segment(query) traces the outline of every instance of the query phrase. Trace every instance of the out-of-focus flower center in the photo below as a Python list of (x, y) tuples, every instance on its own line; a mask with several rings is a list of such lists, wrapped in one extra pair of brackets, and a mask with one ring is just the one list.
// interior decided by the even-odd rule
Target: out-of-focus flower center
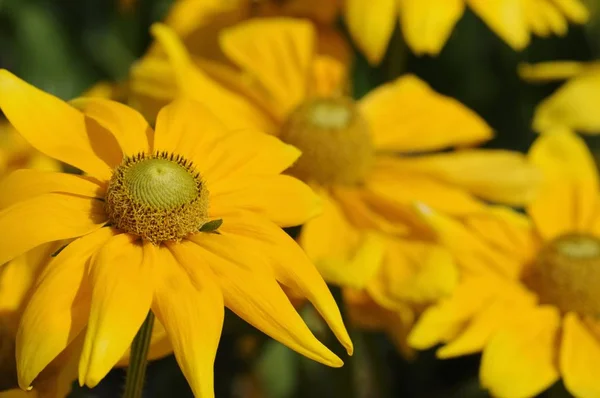
[(208, 192), (198, 173), (194, 171), (193, 163), (180, 156), (163, 152), (150, 155), (142, 153), (132, 157), (128, 157), (116, 168), (109, 183), (105, 202), (105, 206), (110, 222), (116, 227), (155, 244), (165, 241), (178, 241), (190, 234), (198, 231), (208, 220)]
[(348, 98), (340, 97), (333, 98), (319, 97), (307, 101), (302, 104), (292, 113), (283, 127), (280, 138), (284, 141), (299, 148), (303, 153), (300, 158), (288, 172), (303, 180), (325, 185), (334, 184), (343, 184), (348, 185), (360, 183), (368, 172), (372, 164), (374, 157), (373, 145), (366, 121), (362, 118), (353, 100)]
[(526, 277), (526, 282), (539, 296), (541, 302), (554, 305), (564, 312), (572, 311), (591, 316), (600, 316), (600, 296), (598, 288), (600, 284), (600, 239), (590, 235), (582, 234), (568, 234), (559, 237), (548, 243), (540, 252), (530, 275)]

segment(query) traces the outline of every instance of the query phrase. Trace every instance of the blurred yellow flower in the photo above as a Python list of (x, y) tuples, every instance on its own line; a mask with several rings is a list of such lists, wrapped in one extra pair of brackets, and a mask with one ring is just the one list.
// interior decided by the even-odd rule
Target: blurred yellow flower
[(213, 397), (213, 362), (221, 332), (225, 305), (260, 330), (305, 355), (330, 366), (341, 366), (343, 362), (313, 336), (283, 292), (279, 283), (312, 302), (350, 354), (353, 349), (338, 309), (323, 279), (296, 243), (279, 226), (299, 225), (319, 212), (318, 197), (300, 180), (279, 174), (298, 158), (299, 151), (265, 134), (247, 131), (230, 132), (200, 104), (185, 99), (174, 102), (159, 112), (155, 134), (141, 115), (124, 105), (104, 99), (82, 98), (73, 102), (81, 111), (1, 70), (0, 75), (0, 108), (19, 132), (37, 149), (85, 172), (86, 176), (27, 170), (14, 173), (4, 182), (0, 219), (0, 265), (43, 243), (74, 238), (45, 268), (23, 314), (16, 341), (16, 350), (19, 385), (25, 389), (64, 350), (81, 336), (83, 346), (78, 365), (79, 383), (94, 387), (119, 360), (129, 346), (150, 308), (164, 327), (183, 372), (197, 397)]
[(531, 65), (527, 64), (519, 66), (519, 74), (526, 80), (534, 82), (543, 82), (566, 79), (570, 79), (554, 93), (539, 104), (535, 112), (533, 123), (533, 128), (539, 132), (554, 128), (563, 127), (589, 134), (600, 134), (600, 112), (598, 112), (598, 103), (600, 103), (600, 62), (585, 63), (569, 61), (556, 61)]
[(551, 34), (564, 35), (567, 31), (568, 22), (585, 23), (590, 15), (581, 0), (400, 0), (345, 0), (345, 19), (352, 37), (371, 63), (376, 64), (380, 62), (384, 55), (396, 23), (396, 17), (400, 18), (400, 25), (405, 41), (414, 53), (435, 55), (439, 53), (450, 36), (455, 25), (462, 16), (467, 6), (476, 14), (499, 36), (509, 45), (516, 50), (521, 50), (529, 44), (531, 33), (544, 37)]
[[(485, 207), (478, 198), (519, 205), (530, 199), (538, 176), (522, 155), (508, 151), (465, 149), (447, 153), (431, 153), (438, 150), (476, 144), (492, 138), (491, 129), (479, 116), (453, 99), (440, 95), (415, 76), (406, 76), (378, 88), (359, 101), (343, 96), (345, 81), (344, 68), (331, 59), (315, 54), (315, 31), (309, 23), (290, 19), (256, 19), (224, 31), (221, 40), (224, 52), (238, 68), (232, 71), (224, 67), (210, 72), (220, 80), (211, 79), (191, 61), (184, 47), (167, 27), (157, 25), (152, 30), (169, 55), (176, 86), (172, 88), (173, 95), (201, 100), (232, 129), (249, 129), (268, 132), (299, 148), (303, 155), (287, 172), (309, 183), (319, 195), (324, 205), (323, 214), (305, 222), (298, 241), (328, 281), (349, 288), (365, 290), (383, 307), (406, 314), (405, 319), (410, 324), (415, 308), (451, 291), (457, 278), (450, 256), (434, 244), (412, 212), (411, 202), (421, 199), (443, 212), (462, 214), (478, 211)], [(150, 92), (157, 87), (140, 79), (137, 86)], [(150, 79), (152, 71), (137, 71), (153, 83), (161, 78)]]
[(441, 240), (453, 253), (461, 269), (461, 282), (453, 295), (426, 310), (409, 337), (409, 343), (416, 348), (423, 349), (446, 343), (437, 353), (439, 357), (446, 358), (483, 351), (480, 373), (481, 382), (495, 397), (534, 397), (561, 378), (571, 394), (584, 398), (600, 396), (600, 379), (596, 376), (600, 363), (600, 301), (598, 291), (600, 280), (600, 212), (598, 172), (589, 151), (581, 139), (568, 130), (554, 130), (546, 133), (537, 139), (529, 153), (530, 160), (543, 171), (545, 177), (538, 196), (527, 208), (528, 217), (506, 209), (490, 209), (486, 212), (468, 215), (461, 220), (454, 220), (422, 206), (422, 215), (437, 231)]

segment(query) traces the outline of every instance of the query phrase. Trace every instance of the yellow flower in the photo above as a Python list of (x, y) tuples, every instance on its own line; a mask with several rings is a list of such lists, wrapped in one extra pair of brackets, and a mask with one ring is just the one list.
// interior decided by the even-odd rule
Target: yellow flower
[(539, 132), (558, 127), (562, 127), (590, 134), (600, 134), (600, 114), (597, 110), (597, 105), (600, 101), (600, 62), (583, 63), (579, 62), (563, 61), (561, 62), (549, 62), (532, 65), (522, 65), (519, 70), (522, 77), (528, 81), (539, 82), (567, 79), (570, 80), (550, 96), (539, 104), (535, 112), (533, 123), (533, 128)]
[(437, 352), (439, 357), (446, 358), (483, 351), (480, 374), (481, 382), (494, 396), (511, 398), (534, 396), (562, 378), (567, 388), (574, 396), (586, 398), (600, 396), (600, 381), (596, 375), (600, 363), (600, 297), (597, 292), (600, 281), (600, 226), (598, 194), (598, 173), (591, 155), (582, 140), (567, 130), (556, 130), (540, 136), (529, 152), (530, 160), (543, 171), (545, 178), (538, 197), (527, 207), (528, 217), (506, 209), (490, 209), (486, 212), (470, 215), (457, 222), (428, 209), (423, 209), (423, 215), (438, 232), (441, 240), (453, 253), (462, 271), (461, 283), (451, 298), (442, 300), (425, 312), (409, 337), (409, 344), (422, 349), (445, 343)]
[(464, 13), (467, 6), (476, 14), (499, 36), (509, 45), (516, 50), (521, 50), (528, 45), (531, 33), (544, 37), (553, 34), (566, 35), (568, 22), (585, 23), (589, 17), (589, 13), (580, 0), (389, 0), (345, 0), (345, 19), (352, 37), (371, 63), (378, 64), (383, 57), (396, 24), (396, 17), (400, 18), (400, 25), (405, 41), (415, 54), (438, 54), (450, 36), (454, 26)]
[(190, 59), (175, 35), (163, 26), (155, 26), (153, 31), (169, 55), (178, 87), (177, 95), (203, 101), (233, 129), (248, 128), (268, 132), (299, 148), (304, 154), (287, 172), (309, 183), (320, 196), (324, 206), (323, 214), (305, 222), (299, 237), (299, 243), (316, 263), (327, 281), (349, 288), (364, 289), (383, 307), (406, 313), (407, 323), (414, 317), (414, 305), (428, 302), (450, 292), (456, 279), (452, 261), (446, 253), (434, 244), (412, 212), (411, 202), (422, 199), (443, 212), (462, 214), (481, 210), (485, 206), (477, 197), (513, 204), (521, 204), (531, 196), (537, 173), (525, 161), (522, 155), (506, 151), (468, 149), (442, 154), (431, 154), (435, 150), (471, 145), (488, 140), (492, 135), (490, 127), (473, 112), (454, 100), (435, 93), (428, 85), (414, 76), (406, 76), (378, 88), (357, 102), (340, 94), (344, 79), (335, 63), (324, 63), (314, 50), (315, 32), (307, 22), (288, 19), (256, 19), (225, 31), (221, 37), (224, 51), (240, 70), (239, 75), (222, 73), (220, 83), (207, 77)]
[(322, 278), (298, 246), (279, 226), (298, 225), (318, 213), (318, 199), (306, 185), (291, 177), (279, 174), (298, 158), (299, 151), (267, 135), (249, 131), (228, 132), (226, 128), (202, 106), (190, 100), (177, 100), (159, 112), (155, 134), (140, 114), (119, 103), (97, 98), (83, 98), (72, 102), (85, 113), (33, 87), (4, 70), (0, 72), (0, 107), (15, 128), (37, 149), (85, 172), (86, 176), (25, 170), (12, 174), (3, 191), (4, 210), (0, 211), (0, 265), (44, 242), (73, 239), (45, 268), (23, 314), (16, 344), (19, 385), (26, 389), (41, 371), (63, 350), (81, 337), (83, 346), (78, 366), (79, 382), (94, 387), (121, 358), (151, 308), (166, 331), (179, 364), (197, 397), (213, 397), (213, 363), (221, 330), (225, 305), (254, 326), (302, 354), (331, 366), (342, 366), (342, 361), (316, 340), (282, 291), (279, 282), (312, 302), (350, 353), (352, 346), (335, 303)]

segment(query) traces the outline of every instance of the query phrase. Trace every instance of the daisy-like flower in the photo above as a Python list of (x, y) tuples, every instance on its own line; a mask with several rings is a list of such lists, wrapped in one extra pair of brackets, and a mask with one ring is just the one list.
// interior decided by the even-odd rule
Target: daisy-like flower
[(533, 128), (539, 132), (558, 127), (566, 128), (588, 134), (600, 134), (600, 114), (597, 110), (597, 105), (600, 101), (600, 62), (585, 63), (569, 61), (554, 61), (531, 65), (522, 65), (519, 69), (520, 74), (524, 79), (534, 82), (543, 82), (570, 79), (550, 96), (539, 104), (535, 112), (533, 123)]
[[(455, 214), (477, 211), (485, 207), (477, 197), (514, 204), (522, 203), (530, 197), (537, 175), (520, 154), (505, 151), (463, 150), (453, 153), (416, 155), (450, 147), (471, 145), (492, 138), (491, 130), (481, 118), (458, 102), (438, 94), (415, 76), (406, 76), (377, 89), (359, 101), (341, 95), (344, 77), (332, 63), (322, 64), (315, 50), (315, 31), (310, 23), (289, 19), (256, 19), (225, 31), (221, 37), (223, 50), (237, 66), (239, 73), (221, 74), (220, 82), (211, 79), (191, 61), (177, 37), (164, 26), (154, 26), (153, 31), (170, 57), (176, 82), (175, 95), (195, 98), (220, 115), (231, 128), (253, 128), (268, 132), (301, 149), (303, 154), (287, 172), (304, 180), (318, 192), (324, 205), (323, 214), (305, 223), (299, 237), (299, 243), (316, 263), (326, 280), (341, 286), (368, 292), (381, 305), (405, 313), (407, 322), (414, 318), (414, 304), (423, 304), (451, 291), (457, 277), (449, 256), (432, 242), (412, 212), (411, 203), (418, 199), (426, 201), (439, 210)], [(138, 81), (149, 93), (156, 86)], [(399, 152), (411, 156), (397, 156)]]
[(437, 352), (439, 357), (446, 358), (483, 351), (480, 373), (480, 381), (494, 396), (511, 398), (535, 396), (561, 378), (569, 391), (576, 397), (588, 398), (600, 396), (600, 380), (597, 376), (600, 363), (600, 295), (597, 290), (600, 283), (600, 203), (598, 199), (599, 178), (595, 164), (583, 141), (569, 130), (555, 130), (546, 133), (536, 140), (529, 153), (532, 162), (542, 170), (545, 178), (538, 196), (527, 208), (528, 217), (506, 209), (495, 209), (465, 217), (462, 221), (453, 220), (427, 208), (422, 209), (424, 218), (436, 229), (442, 241), (453, 253), (461, 269), (462, 279), (454, 294), (426, 311), (409, 336), (409, 344), (422, 349), (445, 343)]
[(280, 227), (300, 224), (319, 212), (318, 198), (300, 180), (279, 174), (298, 158), (300, 151), (265, 134), (248, 131), (229, 131), (201, 105), (189, 100), (177, 100), (159, 112), (155, 134), (141, 115), (124, 105), (104, 99), (82, 98), (73, 103), (85, 113), (1, 70), (0, 75), (0, 108), (19, 132), (37, 149), (85, 172), (86, 176), (25, 170), (6, 184), (2, 194), (6, 207), (0, 213), (0, 265), (43, 243), (65, 239), (72, 240), (45, 268), (23, 314), (16, 341), (17, 370), (20, 388), (28, 388), (44, 368), (81, 336), (82, 350), (78, 363), (79, 383), (94, 387), (122, 357), (151, 309), (164, 327), (183, 372), (196, 396), (213, 397), (213, 362), (222, 327), (225, 306), (262, 331), (308, 357), (331, 366), (341, 366), (343, 362), (316, 339), (289, 302), (279, 283), (312, 302), (350, 354), (353, 348), (336, 305), (323, 279), (296, 243)]
[(467, 6), (476, 14), (499, 36), (509, 45), (516, 50), (523, 50), (528, 44), (532, 33), (539, 36), (545, 37), (551, 34), (563, 35), (567, 33), (568, 22), (585, 23), (590, 15), (581, 0), (428, 0), (424, 1), (404, 0), (345, 0), (345, 19), (352, 37), (371, 63), (379, 63), (383, 57), (396, 24), (396, 18), (400, 18), (400, 25), (405, 41), (414, 53), (435, 55), (439, 53), (448, 39), (456, 23), (462, 16)]

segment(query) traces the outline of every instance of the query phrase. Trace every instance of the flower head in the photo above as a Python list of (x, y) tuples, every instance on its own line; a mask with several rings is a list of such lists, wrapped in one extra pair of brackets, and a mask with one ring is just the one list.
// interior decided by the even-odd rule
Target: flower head
[(72, 103), (76, 108), (33, 87), (4, 70), (0, 72), (0, 107), (17, 130), (38, 150), (82, 170), (86, 176), (23, 170), (5, 183), (6, 208), (0, 212), (0, 264), (44, 243), (68, 238), (70, 242), (45, 268), (23, 314), (17, 338), (17, 364), (20, 387), (26, 388), (49, 363), (81, 336), (82, 350), (78, 365), (79, 383), (94, 387), (125, 353), (150, 309), (164, 327), (179, 363), (196, 396), (213, 397), (213, 362), (223, 323), (224, 305), (264, 332), (306, 356), (331, 366), (342, 366), (341, 360), (316, 340), (288, 300), (279, 283), (312, 302), (350, 353), (352, 346), (332, 296), (317, 271), (297, 245), (279, 227), (300, 224), (319, 212), (318, 198), (299, 180), (279, 174), (298, 158), (300, 151), (267, 135), (246, 130), (228, 133), (227, 128), (201, 105), (191, 100), (179, 99), (160, 111), (154, 133), (141, 115), (124, 105), (98, 98), (78, 99)]
[(255, 19), (223, 32), (221, 39), (223, 50), (239, 71), (220, 80), (210, 78), (190, 60), (184, 47), (166, 27), (158, 25), (152, 29), (168, 55), (178, 82), (176, 95), (202, 101), (215, 112), (221, 113), (230, 127), (261, 129), (300, 149), (303, 154), (287, 172), (310, 184), (319, 195), (324, 205), (323, 214), (308, 221), (303, 225), (298, 241), (317, 266), (327, 281), (348, 288), (364, 290), (381, 305), (393, 311), (405, 311), (411, 325), (415, 309), (451, 291), (456, 281), (456, 273), (450, 257), (431, 240), (432, 235), (413, 213), (412, 204), (415, 200), (423, 200), (440, 210), (451, 214), (465, 214), (486, 208), (481, 199), (521, 205), (531, 197), (538, 175), (522, 155), (506, 151), (468, 149), (440, 154), (435, 150), (472, 145), (491, 139), (491, 129), (479, 116), (453, 99), (440, 95), (415, 76), (406, 76), (376, 89), (358, 101), (345, 96), (345, 76), (335, 62), (325, 62), (314, 50), (315, 32), (309, 23), (288, 19)]
[(415, 348), (426, 348), (444, 342), (437, 355), (445, 358), (483, 351), (480, 375), (481, 383), (497, 397), (523, 397), (536, 395), (562, 377), (567, 389), (576, 397), (594, 397), (600, 393), (600, 384), (594, 370), (600, 363), (600, 352), (598, 315), (600, 311), (597, 287), (600, 282), (600, 234), (598, 214), (598, 174), (593, 160), (583, 141), (570, 131), (556, 130), (543, 135), (535, 142), (529, 154), (531, 161), (543, 170), (545, 178), (538, 197), (527, 206), (528, 217), (507, 209), (491, 208), (485, 212), (469, 215), (460, 220), (452, 220), (424, 207), (423, 215), (438, 232), (441, 240), (452, 252), (461, 269), (461, 281), (454, 294), (426, 311), (408, 339)]
[(376, 0), (369, 2), (362, 0), (345, 0), (345, 18), (352, 36), (357, 45), (365, 54), (371, 63), (377, 64), (383, 58), (396, 23), (396, 18), (400, 18), (400, 25), (404, 38), (411, 50), (417, 54), (438, 54), (450, 36), (455, 25), (462, 16), (467, 6), (510, 46), (516, 50), (523, 50), (529, 43), (531, 33), (543, 37), (553, 34), (563, 35), (567, 33), (568, 22), (585, 23), (590, 15), (581, 0), (493, 0), (430, 0), (424, 1), (402, 0)]

